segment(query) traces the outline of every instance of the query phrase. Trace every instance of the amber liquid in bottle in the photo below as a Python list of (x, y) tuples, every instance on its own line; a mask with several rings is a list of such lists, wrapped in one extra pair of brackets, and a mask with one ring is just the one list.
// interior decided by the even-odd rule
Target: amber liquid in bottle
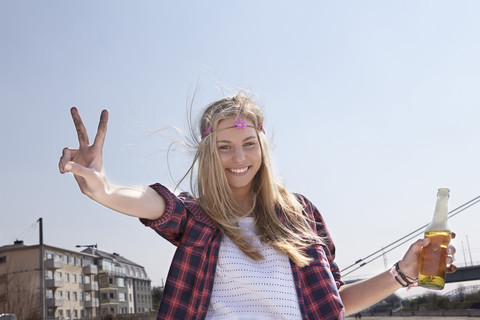
[(425, 231), (425, 238), (429, 238), (430, 242), (427, 246), (423, 247), (420, 258), (420, 264), (418, 280), (418, 285), (426, 288), (440, 290), (444, 288), (445, 282), (447, 248), (451, 238), (451, 233), (447, 223), (449, 190), (446, 188), (441, 188), (438, 193), (434, 216), (432, 221), (427, 227)]

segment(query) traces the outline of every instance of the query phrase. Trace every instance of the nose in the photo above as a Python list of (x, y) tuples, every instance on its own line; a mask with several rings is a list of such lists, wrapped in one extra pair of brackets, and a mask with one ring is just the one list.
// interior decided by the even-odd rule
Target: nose
[(245, 159), (245, 153), (243, 149), (244, 148), (235, 148), (234, 151), (233, 155), (233, 159), (232, 159), (234, 163), (243, 163)]

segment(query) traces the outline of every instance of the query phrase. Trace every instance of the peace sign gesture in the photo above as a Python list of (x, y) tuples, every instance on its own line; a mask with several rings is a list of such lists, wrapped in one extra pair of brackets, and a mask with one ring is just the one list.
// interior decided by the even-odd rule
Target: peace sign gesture
[(126, 186), (111, 184), (107, 181), (103, 169), (103, 161), (102, 152), (107, 129), (108, 113), (107, 109), (102, 111), (94, 143), (90, 145), (86, 129), (76, 108), (72, 106), (71, 113), (77, 132), (79, 143), (78, 149), (64, 148), (59, 164), (60, 173), (72, 172), (82, 192), (83, 193), (99, 203), (111, 209), (132, 216), (154, 220), (159, 218), (164, 213), (166, 206), (166, 202), (157, 192), (147, 186)]
[(100, 120), (95, 138), (94, 143), (90, 146), (88, 135), (77, 108), (71, 107), (71, 115), (74, 122), (78, 137), (79, 145), (78, 149), (64, 148), (59, 163), (59, 168), (61, 173), (72, 172), (82, 192), (91, 198), (97, 191), (104, 191), (108, 184), (104, 175), (103, 168), (103, 160), (102, 153), (107, 129), (108, 115), (108, 110), (103, 110), (101, 114)]

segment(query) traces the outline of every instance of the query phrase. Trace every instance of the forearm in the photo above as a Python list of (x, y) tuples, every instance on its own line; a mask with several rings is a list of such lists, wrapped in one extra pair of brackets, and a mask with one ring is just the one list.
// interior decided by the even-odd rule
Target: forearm
[(94, 194), (86, 194), (92, 199), (102, 205), (116, 211), (130, 216), (155, 220), (161, 217), (165, 210), (166, 204), (165, 199), (148, 186), (126, 186), (107, 184), (102, 192), (97, 192)]
[(390, 295), (400, 288), (401, 286), (392, 276), (388, 271), (386, 271), (370, 279), (342, 286), (339, 291), (346, 310), (346, 315), (358, 312), (376, 303)]

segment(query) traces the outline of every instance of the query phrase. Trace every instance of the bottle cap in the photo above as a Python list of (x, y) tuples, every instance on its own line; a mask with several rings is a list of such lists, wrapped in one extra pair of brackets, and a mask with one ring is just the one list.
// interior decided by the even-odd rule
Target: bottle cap
[(449, 188), (443, 187), (441, 188), (439, 188), (438, 191), (437, 196), (449, 196), (449, 192), (450, 192)]

